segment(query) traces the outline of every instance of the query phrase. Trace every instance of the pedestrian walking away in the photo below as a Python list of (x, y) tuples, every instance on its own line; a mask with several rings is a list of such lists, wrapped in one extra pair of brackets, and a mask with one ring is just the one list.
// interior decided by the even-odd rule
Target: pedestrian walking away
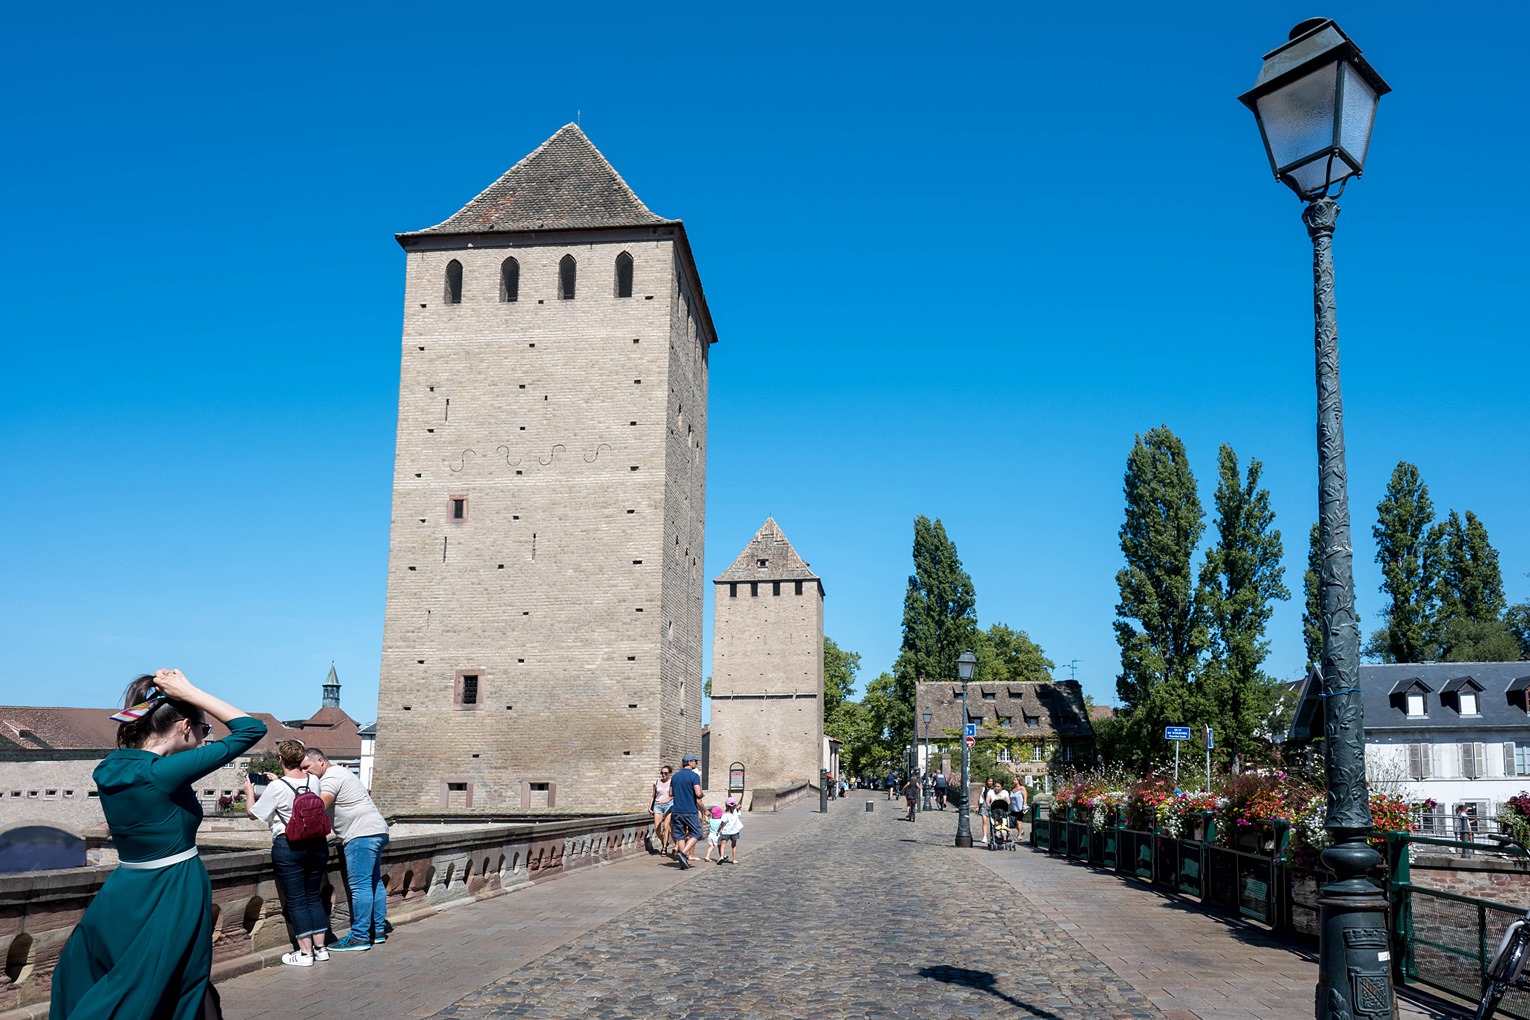
[(387, 893), (381, 875), (381, 855), (389, 840), (386, 821), (355, 774), (330, 762), (322, 750), (308, 746), (303, 759), (304, 770), (318, 780), (320, 796), (333, 818), (334, 833), (341, 843), (345, 877), (350, 898), (352, 923), (350, 931), (329, 947), (333, 952), (362, 951), (386, 942), (391, 928), (386, 919)]
[(691, 852), (703, 833), (701, 813), (704, 809), (704, 796), (700, 776), (692, 766), (699, 763), (699, 757), (688, 753), (683, 759), (681, 771), (675, 774), (672, 780), (673, 805), (670, 813), (675, 859), (682, 869), (688, 869), (692, 862)]
[(937, 807), (940, 811), (945, 811), (949, 782), (949, 778), (943, 770), (935, 775), (934, 784), (934, 794)]
[(710, 810), (707, 822), (708, 826), (707, 847), (704, 860), (711, 861), (714, 850), (718, 851), (720, 860), (721, 854), (719, 847), (719, 835), (724, 813), (723, 806), (714, 806)]
[[(212, 960), (212, 901), (208, 871), (198, 855), (196, 833), (204, 814), (192, 784), (247, 752), (266, 732), (266, 725), (192, 684), (179, 670), (163, 670), (136, 678), (127, 688), (123, 710), (110, 717), (119, 724), (115, 748), (92, 772), (119, 861), (89, 905), (60, 953), (52, 981), (49, 1020), (93, 1020), (111, 1017), (138, 1020), (195, 1020), (222, 1015), (210, 977)], [(228, 726), (229, 736), (204, 743), (211, 730), (208, 716)]]
[(911, 822), (915, 820), (916, 803), (920, 792), (920, 784), (917, 776), (910, 774), (904, 786), (903, 792), (907, 808), (906, 820)]
[(322, 799), (314, 804), (325, 827), (316, 835), (300, 839), (289, 838), (288, 825), (294, 818), (294, 807), (298, 793), (319, 794), (319, 782), (302, 769), (305, 747), (299, 740), (285, 740), (278, 745), (277, 752), (283, 775), (265, 774), (270, 782), (257, 800), (250, 777), (245, 777), (245, 800), (248, 816), (266, 823), (272, 834), (272, 865), (281, 894), (282, 905), (298, 945), (296, 951), (282, 955), (282, 964), (304, 967), (330, 960), (326, 940), (329, 924), (321, 899), (322, 882), (329, 858), (328, 825), (322, 810)]
[(652, 785), (652, 794), (650, 808), (654, 821), (654, 833), (660, 844), (660, 853), (667, 856), (670, 850), (671, 838), (670, 813), (673, 802), (671, 770), (668, 766), (661, 766), (659, 777)]

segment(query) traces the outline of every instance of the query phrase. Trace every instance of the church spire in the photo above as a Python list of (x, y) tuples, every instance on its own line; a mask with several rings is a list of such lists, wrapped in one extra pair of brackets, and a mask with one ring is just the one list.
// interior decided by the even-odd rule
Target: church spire
[(332, 663), (323, 687), (323, 693), (322, 708), (340, 708), (340, 683), (333, 662)]

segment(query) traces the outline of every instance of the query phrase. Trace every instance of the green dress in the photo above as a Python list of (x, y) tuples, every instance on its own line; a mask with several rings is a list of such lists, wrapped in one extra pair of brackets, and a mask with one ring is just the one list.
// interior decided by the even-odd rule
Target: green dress
[[(192, 1020), (200, 1016), (209, 987), (212, 957), (210, 880), (200, 857), (153, 869), (118, 868), (108, 877), (66, 943), (53, 978), (49, 1020)], [(93, 770), (102, 805), (120, 861), (144, 863), (192, 849), (203, 812), (191, 783), (242, 755), (266, 733), (265, 724), (248, 716), (230, 721), (230, 736), (168, 757), (139, 749), (116, 749)]]

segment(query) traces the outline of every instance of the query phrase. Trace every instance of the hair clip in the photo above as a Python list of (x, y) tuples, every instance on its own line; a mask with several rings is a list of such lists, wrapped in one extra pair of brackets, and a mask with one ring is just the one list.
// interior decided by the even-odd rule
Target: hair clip
[(128, 723), (135, 722), (151, 712), (159, 703), (165, 700), (165, 696), (155, 688), (149, 687), (147, 700), (127, 708), (110, 716), (110, 720), (120, 723)]

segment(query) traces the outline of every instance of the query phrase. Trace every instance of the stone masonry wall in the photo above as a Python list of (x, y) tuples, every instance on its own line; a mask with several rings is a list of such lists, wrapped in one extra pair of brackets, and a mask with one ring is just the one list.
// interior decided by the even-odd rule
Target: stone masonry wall
[(725, 783), (730, 763), (740, 760), (745, 766), (747, 787), (783, 787), (802, 780), (817, 784), (822, 755), (823, 601), (817, 581), (768, 581), (715, 584), (711, 761), (715, 787)]
[[(502, 812), (520, 810), (588, 811), (592, 806), (640, 808), (656, 761), (700, 744), (701, 559), (707, 338), (697, 337), (669, 230), (538, 235), (534, 244), (481, 235), (471, 248), (449, 238), (408, 254), (394, 494), (374, 794), (385, 811)], [(634, 258), (634, 296), (615, 297), (615, 258), (623, 250)], [(511, 256), (519, 261), (519, 300), (501, 301), (501, 264)], [(577, 259), (575, 298), (558, 298), (558, 265), (564, 254)], [(461, 303), (444, 302), (447, 263), (463, 265)], [(463, 676), (477, 677), (477, 704), (462, 704)], [(465, 499), (462, 519), (453, 519), (452, 498)]]

